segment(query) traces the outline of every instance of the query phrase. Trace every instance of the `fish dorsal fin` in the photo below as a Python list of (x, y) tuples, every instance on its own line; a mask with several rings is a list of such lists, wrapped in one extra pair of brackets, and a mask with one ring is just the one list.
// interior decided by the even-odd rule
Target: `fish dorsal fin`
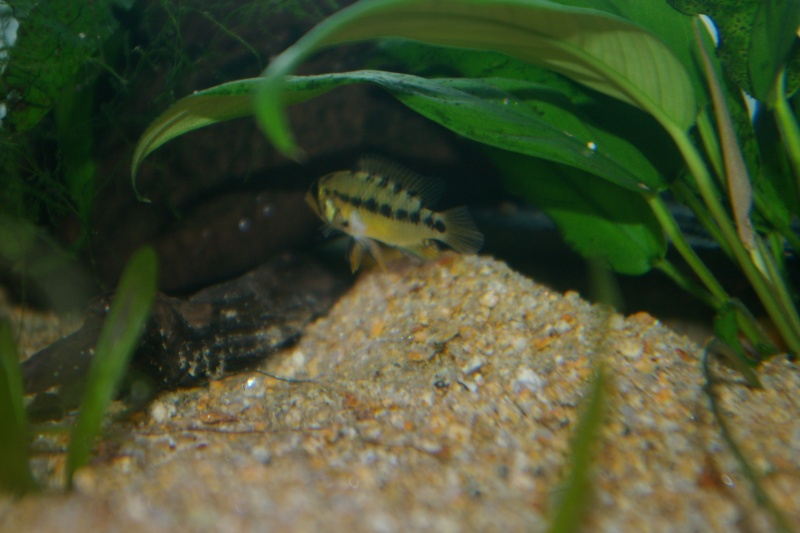
[(357, 161), (356, 170), (384, 176), (400, 184), (406, 192), (412, 196), (419, 197), (423, 205), (429, 207), (434, 205), (440, 199), (444, 189), (444, 183), (439, 179), (422, 176), (390, 160), (375, 156), (364, 156)]

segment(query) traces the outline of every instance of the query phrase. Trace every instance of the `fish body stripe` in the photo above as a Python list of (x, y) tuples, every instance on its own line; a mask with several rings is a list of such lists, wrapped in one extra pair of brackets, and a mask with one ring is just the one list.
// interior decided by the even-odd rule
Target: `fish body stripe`
[(378, 213), (383, 216), (390, 219), (417, 224), (421, 223), (430, 228), (440, 233), (446, 232), (446, 225), (442, 218), (435, 213), (425, 208), (420, 208), (410, 212), (406, 209), (401, 207), (395, 208), (389, 203), (380, 203), (374, 198), (362, 198), (338, 191), (325, 188), (316, 187), (318, 198), (326, 196), (331, 196), (337, 200), (356, 209), (362, 208), (372, 213)]

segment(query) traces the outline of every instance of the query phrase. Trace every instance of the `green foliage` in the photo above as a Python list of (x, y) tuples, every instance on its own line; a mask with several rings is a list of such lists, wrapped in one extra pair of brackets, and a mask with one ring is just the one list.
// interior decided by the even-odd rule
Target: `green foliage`
[(0, 434), (0, 487), (4, 490), (18, 494), (22, 494), (36, 489), (36, 485), (28, 464), (29, 430), (24, 409), (19, 359), (9, 323), (4, 320), (0, 324), (0, 426), (2, 430)]
[[(577, 168), (513, 154), (493, 152), (498, 169), (505, 176), (508, 189), (526, 198), (534, 198), (537, 204), (561, 229), (566, 240), (585, 257), (604, 260), (611, 269), (624, 274), (637, 275), (649, 271), (653, 265), (664, 258), (667, 248), (664, 232), (645, 201), (640, 194), (616, 186)], [(558, 179), (539, 179), (539, 176), (550, 176)]]
[(570, 450), (569, 471), (566, 483), (556, 505), (549, 516), (551, 520), (548, 531), (552, 533), (566, 533), (580, 530), (584, 516), (589, 508), (591, 481), (591, 465), (596, 452), (595, 445), (600, 437), (607, 408), (608, 380), (605, 370), (601, 363), (590, 386), (576, 430), (573, 436)]
[(730, 365), (738, 370), (745, 378), (750, 386), (756, 388), (763, 388), (762, 384), (755, 373), (749, 365), (749, 361), (745, 353), (744, 348), (738, 336), (739, 328), (737, 317), (739, 309), (737, 305), (732, 302), (728, 302), (720, 309), (714, 322), (714, 331), (717, 342), (721, 343), (720, 349), (721, 355), (729, 354), (728, 361)]
[[(0, 15), (0, 24), (4, 31), (4, 54), (0, 62), (0, 88), (4, 110), (0, 132), (0, 171), (5, 176), (0, 186), (0, 206), (6, 213), (37, 223), (45, 223), (72, 213), (82, 222), (82, 237), (86, 238), (95, 192), (96, 166), (93, 155), (95, 84), (104, 67), (102, 58), (108, 43), (121, 30), (115, 12), (129, 9), (134, 0), (108, 0), (88, 3), (77, 0), (60, 0), (45, 2), (19, 0), (9, 3)], [(41, 154), (44, 146), (48, 147), (45, 158)], [(59, 149), (51, 149), (53, 140)], [(45, 118), (55, 114), (55, 120)]]
[[(540, 157), (590, 171), (628, 189), (640, 190), (643, 185), (655, 189), (665, 188), (666, 184), (653, 166), (633, 145), (611, 133), (593, 127), (582, 119), (579, 111), (562, 95), (543, 85), (510, 78), (447, 78), (427, 79), (414, 76), (375, 71), (359, 71), (347, 73), (288, 78), (283, 99), (288, 104), (297, 103), (319, 95), (339, 86), (352, 83), (372, 83), (385, 89), (412, 109), (466, 137), (488, 145)], [(250, 113), (251, 91), (261, 83), (260, 78), (227, 83), (192, 95), (178, 102), (155, 121), (142, 136), (133, 157), (133, 176), (141, 162), (150, 152), (174, 137), (203, 126)], [(595, 144), (609, 149), (593, 149)]]
[[(742, 270), (793, 353), (800, 353), (800, 318), (782, 254), (800, 242), (789, 226), (800, 197), (800, 129), (787, 99), (795, 87), (796, 28), (800, 12), (795, 3), (749, 2), (736, 9), (715, 11), (701, 1), (680, 3), (682, 11), (711, 13), (722, 35), (721, 61), (706, 52), (711, 38), (698, 27), (697, 21), (662, 2), (629, 2), (618, 0), (379, 0), (357, 3), (328, 18), (273, 60), (260, 79), (233, 82), (184, 98), (155, 121), (141, 139), (134, 160), (134, 174), (145, 155), (174, 136), (211, 123), (253, 112), (276, 147), (288, 155), (299, 156), (282, 109), (346, 83), (372, 83), (382, 87), (410, 108), (468, 138), (493, 148), (497, 166), (511, 188), (547, 211), (576, 248), (589, 257), (600, 258), (618, 272), (637, 274), (656, 266), (719, 311), (733, 300), (687, 243), (658, 194), (668, 187), (692, 208), (721, 247)], [(407, 71), (403, 75), (375, 70), (301, 77), (287, 76), (311, 55), (331, 45), (385, 37), (380, 58)], [(740, 88), (749, 89), (771, 110), (781, 137), (777, 140), (759, 135), (738, 95)], [(749, 313), (737, 312), (735, 323), (755, 345), (767, 349)], [(696, 276), (696, 280), (665, 260), (666, 235)], [(636, 129), (647, 123), (621, 108), (632, 106), (649, 115), (664, 135), (642, 134)], [(659, 154), (679, 155), (686, 167), (671, 166)], [(254, 109), (245, 109), (246, 92), (255, 91)]]
[(111, 401), (115, 398), (150, 313), (155, 296), (157, 277), (157, 258), (154, 249), (146, 247), (136, 252), (129, 261), (123, 273), (113, 302), (97, 342), (79, 412), (68, 450), (66, 474), (67, 484), (71, 485), (74, 472), (87, 462), (95, 440), (100, 430), (104, 415)]
[(11, 3), (13, 16), (19, 21), (19, 30), (16, 44), (9, 52), (9, 59), (5, 71), (0, 79), (2, 94), (7, 95), (7, 115), (4, 120), (4, 128), (14, 131), (29, 131), (58, 103), (64, 93), (75, 91), (76, 75), (88, 62), (97, 56), (105, 40), (117, 30), (118, 24), (111, 9), (116, 6), (126, 9), (132, 4), (132, 0), (113, 0), (90, 2), (77, 2), (73, 0), (56, 0), (45, 3), (29, 0), (19, 0)]
[[(89, 372), (76, 423), (72, 433), (67, 456), (67, 485), (71, 485), (74, 472), (86, 463), (109, 405), (116, 395), (146, 322), (149, 318), (156, 291), (157, 268), (155, 251), (146, 247), (136, 252), (127, 264), (99, 337)], [(0, 488), (19, 494), (31, 491), (37, 488), (29, 467), (29, 429), (24, 409), (22, 379), (20, 373), (19, 358), (9, 325), (4, 320), (0, 325), (0, 443)]]
[(737, 85), (761, 101), (767, 101), (776, 77), (784, 66), (788, 67), (788, 94), (793, 94), (800, 86), (800, 48), (796, 47), (791, 51), (800, 21), (800, 5), (796, 2), (781, 0), (669, 0), (675, 8), (692, 15), (706, 14), (713, 20), (722, 37), (718, 54), (726, 72)]
[(642, 27), (613, 15), (596, 10), (562, 5), (536, 0), (466, 2), (455, 0), (377, 0), (356, 4), (327, 19), (273, 61), (265, 72), (265, 79), (258, 91), (255, 105), (256, 115), (265, 131), (277, 148), (288, 154), (297, 153), (282, 111), (283, 78), (315, 51), (331, 45), (386, 36), (402, 37), (439, 45), (490, 50), (549, 68), (589, 87), (641, 108), (669, 123), (672, 128), (687, 129), (693, 123), (696, 106), (694, 92), (685, 68), (663, 42)]

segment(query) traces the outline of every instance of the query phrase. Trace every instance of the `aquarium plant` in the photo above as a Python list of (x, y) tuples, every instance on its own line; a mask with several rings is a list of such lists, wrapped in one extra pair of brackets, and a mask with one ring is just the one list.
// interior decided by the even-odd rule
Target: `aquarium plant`
[[(149, 153), (176, 136), (221, 121), (254, 114), (276, 149), (300, 161), (305, 153), (295, 144), (283, 109), (347, 84), (368, 83), (381, 87), (415, 111), (484, 146), (508, 189), (541, 206), (559, 226), (568, 242), (587, 257), (602, 259), (615, 272), (636, 275), (658, 268), (718, 312), (717, 335), (736, 355), (732, 361), (757, 385), (757, 378), (747, 368), (780, 351), (742, 304), (732, 298), (686, 240), (664, 199), (669, 194), (690, 208), (714, 240), (747, 279), (790, 353), (800, 353), (800, 317), (785, 258), (799, 250), (800, 238), (790, 225), (800, 211), (800, 134), (791, 98), (798, 87), (796, 31), (800, 22), (800, 5), (776, 1), (735, 3), (723, 9), (697, 2), (632, 2), (617, 0), (379, 0), (360, 2), (329, 17), (271, 62), (260, 78), (236, 80), (192, 94), (174, 104), (143, 133), (133, 158), (132, 176)], [(384, 54), (404, 72), (372, 70), (292, 77), (291, 72), (322, 48), (378, 38)], [(668, 242), (680, 253), (683, 265), (667, 259)], [(749, 340), (756, 351), (744, 352), (737, 331)], [(697, 13), (711, 13), (713, 23), (704, 24)], [(715, 47), (715, 32), (725, 45)]]

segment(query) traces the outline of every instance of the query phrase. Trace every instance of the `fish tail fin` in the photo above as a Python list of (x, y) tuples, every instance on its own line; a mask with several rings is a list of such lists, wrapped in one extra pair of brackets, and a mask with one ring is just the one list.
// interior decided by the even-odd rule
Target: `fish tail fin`
[(483, 234), (478, 231), (469, 213), (468, 209), (464, 205), (442, 212), (444, 220), (446, 231), (440, 240), (459, 253), (474, 254), (478, 252), (482, 246), (484, 241)]

